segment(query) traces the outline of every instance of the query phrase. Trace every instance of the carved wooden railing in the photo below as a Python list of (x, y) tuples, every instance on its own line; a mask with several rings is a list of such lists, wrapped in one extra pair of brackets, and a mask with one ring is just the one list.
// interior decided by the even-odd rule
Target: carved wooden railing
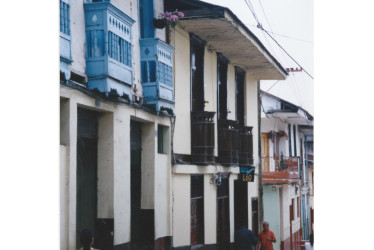
[(252, 131), (253, 127), (245, 126), (243, 128), (239, 129), (239, 140), (240, 144), (239, 153), (239, 164), (243, 166), (253, 165), (254, 164), (253, 153), (253, 138)]
[(219, 163), (224, 164), (238, 164), (239, 146), (239, 140), (238, 121), (228, 120), (221, 119), (223, 120), (218, 120), (218, 155)]
[(215, 162), (214, 153), (214, 118), (215, 112), (210, 112), (203, 111), (199, 112), (191, 112), (191, 162), (199, 164), (207, 164)]

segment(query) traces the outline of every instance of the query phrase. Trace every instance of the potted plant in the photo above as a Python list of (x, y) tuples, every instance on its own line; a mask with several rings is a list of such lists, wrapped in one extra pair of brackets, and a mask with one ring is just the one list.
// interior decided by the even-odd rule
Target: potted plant
[(179, 19), (184, 17), (184, 13), (176, 10), (175, 11), (169, 12), (160, 13), (158, 17), (158, 18), (153, 19), (153, 23), (155, 28), (161, 29), (166, 27), (168, 25), (172, 27), (176, 27), (174, 26), (179, 23)]

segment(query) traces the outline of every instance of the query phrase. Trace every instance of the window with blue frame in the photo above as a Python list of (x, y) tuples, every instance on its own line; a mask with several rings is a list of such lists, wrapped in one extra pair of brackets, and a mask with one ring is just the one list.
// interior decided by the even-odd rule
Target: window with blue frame
[(154, 61), (143, 61), (142, 60), (141, 65), (142, 81), (145, 82), (155, 82), (156, 80), (156, 62)]
[(109, 31), (108, 36), (108, 52), (110, 57), (130, 67), (131, 67), (131, 44), (125, 40), (115, 34)]
[(87, 56), (90, 57), (100, 57), (104, 55), (104, 31), (100, 30), (92, 30), (86, 32), (87, 44)]
[(60, 0), (60, 32), (61, 32), (67, 35), (70, 35), (70, 5), (67, 3)]
[(161, 62), (158, 62), (158, 72), (159, 80), (160, 82), (168, 85), (173, 86), (172, 77), (172, 67), (169, 66)]

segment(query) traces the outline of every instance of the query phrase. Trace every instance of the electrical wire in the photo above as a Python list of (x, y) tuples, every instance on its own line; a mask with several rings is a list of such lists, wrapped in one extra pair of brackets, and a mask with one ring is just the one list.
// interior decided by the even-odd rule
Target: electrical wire
[(265, 30), (261, 27), (258, 27), (262, 30), (279, 46), (296, 64), (301, 67), (304, 72), (312, 79), (314, 79), (312, 75), (307, 72), (309, 71), (307, 71), (292, 57), (278, 42)]
[(251, 0), (245, 0), (245, 2), (253, 15), (258, 24), (257, 27), (258, 28), (265, 32), (284, 52), (300, 67), (301, 67), (306, 74), (313, 79), (314, 79), (312, 75), (301, 66), (286, 50), (278, 43), (276, 39), (271, 36), (268, 31), (263, 28), (261, 23), (259, 21), (256, 14), (255, 13), (254, 9), (250, 1)]
[[(266, 31), (275, 35), (284, 37), (300, 41), (313, 44), (313, 41), (310, 41), (302, 39), (289, 36), (281, 34), (266, 30)], [(257, 27), (257, 25), (253, 25), (248, 23), (245, 23), (245, 25), (255, 27)]]
[(277, 80), (268, 90), (263, 93), (260, 97), (261, 98), (270, 91), (270, 89), (274, 87), (280, 80)]

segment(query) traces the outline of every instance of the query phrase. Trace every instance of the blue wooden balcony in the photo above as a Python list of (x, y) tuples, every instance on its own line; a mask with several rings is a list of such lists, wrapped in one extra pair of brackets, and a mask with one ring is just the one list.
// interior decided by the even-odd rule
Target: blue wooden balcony
[(156, 111), (165, 110), (170, 110), (174, 111), (174, 99), (173, 76), (173, 54), (174, 48), (161, 40), (156, 38), (148, 38), (144, 39), (140, 39), (141, 59), (141, 69), (143, 92), (144, 100), (146, 105), (154, 106)]
[(110, 92), (111, 89), (116, 89), (119, 95), (127, 94), (131, 96), (131, 87), (133, 83), (132, 64), (131, 60), (132, 56), (132, 40), (131, 27), (135, 21), (115, 7), (109, 2), (97, 2), (93, 2), (84, 4), (85, 13), (86, 47), (86, 73), (88, 77), (88, 87), (92, 89), (96, 88), (102, 92)]

